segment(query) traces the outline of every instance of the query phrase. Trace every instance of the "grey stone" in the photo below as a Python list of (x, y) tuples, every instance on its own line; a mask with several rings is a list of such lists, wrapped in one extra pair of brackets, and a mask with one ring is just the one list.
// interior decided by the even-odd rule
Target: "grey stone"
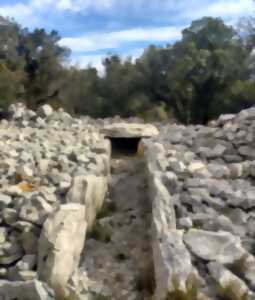
[(0, 244), (4, 243), (6, 240), (8, 233), (7, 228), (3, 227), (0, 227)]
[(18, 170), (18, 174), (22, 177), (21, 178), (24, 180), (32, 178), (34, 174), (33, 170), (30, 166), (26, 165), (21, 166)]
[(241, 154), (243, 156), (248, 158), (249, 159), (255, 159), (255, 153), (253, 148), (249, 146), (243, 146), (238, 149), (239, 154)]
[(12, 201), (12, 198), (10, 196), (0, 193), (0, 210), (4, 209), (5, 208), (9, 206), (7, 205), (10, 205)]
[(178, 226), (182, 229), (189, 229), (193, 227), (193, 222), (191, 218), (187, 217), (183, 218), (181, 218), (177, 220), (177, 222)]
[(39, 116), (45, 118), (51, 116), (53, 114), (53, 110), (51, 106), (47, 105), (44, 105), (40, 107), (37, 112)]
[(41, 282), (36, 280), (24, 282), (13, 282), (0, 280), (0, 299), (9, 300), (17, 299), (18, 300), (54, 300), (54, 293), (45, 284)]
[(157, 230), (153, 233), (157, 235), (153, 236), (153, 247), (154, 263), (156, 278), (156, 290), (155, 295), (156, 299), (161, 300), (166, 299), (167, 294), (175, 289), (173, 278), (175, 278), (179, 285), (180, 291), (186, 292), (186, 283), (188, 278), (193, 274), (195, 275), (195, 271), (192, 266), (190, 254), (183, 243), (183, 231), (172, 230), (164, 233), (157, 234)]
[(234, 163), (236, 164), (231, 164), (228, 166), (230, 173), (231, 178), (241, 178), (244, 174), (244, 169), (243, 164), (242, 164)]
[(21, 240), (22, 246), (25, 251), (26, 254), (29, 255), (38, 254), (38, 237), (32, 228), (27, 227), (22, 233), (21, 236)]
[(223, 266), (220, 264), (216, 262), (212, 262), (208, 264), (208, 268), (213, 279), (218, 283), (219, 287), (219, 291), (230, 289), (233, 294), (237, 299), (241, 299), (247, 296), (248, 293), (251, 293), (248, 288), (244, 281), (243, 281), (236, 276)]
[(38, 251), (39, 249), (38, 262), (38, 272), (39, 278), (47, 282), (54, 290), (58, 297), (66, 297), (66, 292), (67, 282), (72, 274), (78, 266), (80, 260), (80, 256), (83, 249), (86, 233), (86, 228), (87, 226), (84, 218), (85, 212), (85, 206), (79, 204), (71, 203), (70, 204), (62, 205), (55, 213), (50, 216), (44, 224), (42, 233), (40, 237)]
[(81, 175), (79, 176), (75, 176), (73, 180), (71, 188), (67, 194), (66, 198), (68, 203), (79, 203), (85, 205), (86, 209), (85, 210), (85, 219), (90, 229), (95, 219), (97, 214), (102, 206), (108, 189), (107, 178), (103, 176), (88, 175), (86, 176)]
[(2, 213), (2, 217), (5, 223), (9, 225), (11, 225), (17, 221), (18, 219), (18, 212), (14, 209), (10, 208), (7, 208), (3, 209)]
[(36, 255), (26, 255), (22, 258), (23, 259), (16, 264), (16, 265), (19, 270), (27, 271), (29, 270), (33, 270), (36, 265), (37, 261), (37, 259)]
[(242, 247), (240, 238), (236, 237), (230, 233), (222, 231), (218, 232), (213, 232), (194, 229), (190, 229), (184, 236), (184, 242), (194, 254), (201, 258), (205, 260), (212, 261), (216, 261), (225, 264), (232, 263), (240, 259), (244, 255), (245, 251)]
[(8, 255), (0, 256), (0, 264), (3, 266), (7, 266), (12, 264), (16, 262), (22, 258), (23, 254), (24, 253), (20, 252), (12, 255)]
[(115, 138), (127, 138), (146, 137), (150, 137), (158, 135), (158, 131), (156, 127), (150, 124), (137, 124), (119, 123), (116, 123), (102, 127), (101, 133), (105, 135), (106, 137)]
[(214, 178), (218, 179), (225, 178), (229, 178), (230, 176), (230, 171), (226, 166), (218, 164), (214, 164), (210, 163), (209, 165), (208, 163), (208, 169), (210, 173), (211, 173)]

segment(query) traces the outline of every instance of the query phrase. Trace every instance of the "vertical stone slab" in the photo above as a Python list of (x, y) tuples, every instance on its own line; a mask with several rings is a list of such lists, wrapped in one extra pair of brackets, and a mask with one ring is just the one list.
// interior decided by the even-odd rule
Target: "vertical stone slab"
[(71, 204), (62, 205), (57, 211), (50, 216), (44, 224), (42, 232), (39, 241), (38, 252), (39, 250), (38, 263), (38, 275), (40, 279), (48, 283), (54, 290), (58, 298), (59, 297), (65, 297), (66, 293), (65, 289), (68, 280), (78, 266), (80, 260), (80, 256), (84, 246), (87, 225), (84, 218), (85, 212), (85, 208), (83, 205), (71, 203)]

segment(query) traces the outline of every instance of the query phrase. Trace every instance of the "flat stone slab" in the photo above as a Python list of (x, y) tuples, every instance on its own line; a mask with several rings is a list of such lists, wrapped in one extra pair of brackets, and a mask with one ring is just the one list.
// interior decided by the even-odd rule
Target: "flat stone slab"
[(151, 124), (137, 124), (119, 123), (115, 123), (113, 124), (104, 126), (101, 130), (101, 133), (110, 138), (135, 138), (152, 137), (158, 135), (159, 133), (158, 129), (153, 125)]

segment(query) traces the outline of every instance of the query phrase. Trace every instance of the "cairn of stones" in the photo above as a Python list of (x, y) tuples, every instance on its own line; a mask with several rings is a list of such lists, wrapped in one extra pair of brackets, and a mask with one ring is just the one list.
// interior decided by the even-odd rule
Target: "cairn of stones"
[[(48, 105), (44, 105), (35, 112), (18, 103), (9, 108), (10, 119), (0, 121), (0, 300), (93, 300), (99, 299), (134, 300), (138, 299), (171, 300), (181, 299), (194, 300), (255, 300), (255, 108), (245, 110), (236, 115), (224, 115), (206, 126), (158, 125), (145, 124), (137, 119), (123, 120), (119, 118), (104, 120), (93, 120), (86, 117), (76, 119), (61, 109), (55, 111)], [(141, 229), (150, 241), (152, 268), (145, 270), (143, 276), (151, 279), (150, 294), (145, 291), (133, 291), (139, 286), (128, 280), (131, 275), (128, 257), (123, 257), (120, 268), (127, 269), (128, 278), (121, 278), (120, 286), (129, 289), (130, 293), (120, 290), (118, 295), (111, 293), (111, 289), (104, 293), (104, 287), (90, 280), (82, 266), (87, 247), (93, 245), (88, 238), (109, 196), (109, 186), (118, 183), (121, 178), (134, 178), (140, 167), (141, 159), (145, 165), (148, 194), (143, 181), (141, 201), (150, 209), (150, 227)], [(139, 163), (134, 170), (131, 177), (125, 177), (126, 170), (118, 167), (118, 178), (113, 173), (111, 142), (115, 138), (139, 138)], [(132, 240), (135, 253), (135, 242), (141, 243), (138, 226), (144, 215), (139, 211), (139, 216), (132, 212), (129, 222), (136, 222), (136, 232), (128, 235)], [(128, 198), (132, 199), (132, 190), (127, 188), (133, 185), (127, 184), (125, 204), (128, 208)], [(103, 248), (99, 250), (101, 261), (109, 267)], [(101, 224), (114, 224), (113, 217), (100, 219)], [(107, 256), (114, 249), (114, 244), (108, 244)], [(119, 219), (114, 230), (120, 233), (116, 226), (122, 225)], [(115, 243), (121, 243), (122, 236), (118, 236)], [(140, 254), (139, 258), (141, 265), (144, 259)], [(122, 159), (113, 162), (121, 165)], [(117, 272), (115, 263), (113, 273)]]
[[(152, 239), (156, 284), (155, 299), (174, 299), (177, 294), (186, 295), (188, 299), (255, 299), (255, 169), (255, 108), (242, 111), (236, 115), (223, 115), (216, 121), (211, 122), (208, 126), (186, 126), (170, 125), (163, 128), (158, 136), (144, 142), (147, 148), (146, 156), (149, 178), (150, 195), (153, 204), (152, 221)], [(188, 298), (192, 291), (193, 298)]]
[(50, 106), (46, 105), (40, 108), (37, 113), (27, 109), (21, 104), (10, 106), (11, 120), (3, 120), (0, 127), (0, 164), (1, 168), (0, 195), (1, 222), (0, 229), (0, 299), (20, 299), (29, 300), (62, 298), (66, 296), (67, 283), (73, 273), (78, 266), (86, 237), (86, 233), (91, 227), (95, 218), (103, 203), (108, 187), (108, 178), (110, 170), (110, 143), (93, 127), (78, 119), (73, 118), (62, 110), (54, 112)]

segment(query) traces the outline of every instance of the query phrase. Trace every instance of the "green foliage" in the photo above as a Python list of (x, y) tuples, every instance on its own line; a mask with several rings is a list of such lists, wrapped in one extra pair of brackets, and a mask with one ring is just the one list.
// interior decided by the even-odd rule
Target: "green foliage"
[(172, 281), (172, 287), (173, 285), (172, 291), (168, 293), (166, 300), (198, 300), (198, 292), (199, 286), (198, 281), (195, 275), (191, 274), (187, 279), (186, 284), (186, 289), (184, 292), (180, 287), (180, 285), (177, 277), (175, 276), (173, 276)]
[(255, 57), (250, 54), (255, 45), (255, 25), (254, 18), (244, 20), (238, 32), (218, 18), (212, 18), (206, 17), (195, 21), (183, 31), (181, 40), (171, 45), (164, 47), (151, 46), (146, 49), (141, 57), (135, 61), (130, 58), (122, 61), (118, 55), (110, 56), (104, 59), (104, 75), (100, 76), (95, 68), (89, 66), (84, 69), (78, 69), (74, 67), (66, 68), (70, 51), (59, 44), (61, 38), (56, 31), (47, 32), (43, 29), (36, 29), (32, 32), (22, 27), (12, 20), (0, 17), (0, 108), (5, 109), (12, 102), (25, 100), (27, 105), (35, 109), (37, 106), (48, 102), (55, 108), (62, 107), (69, 112), (75, 115), (88, 115), (94, 117), (109, 117), (117, 115), (123, 117), (138, 116), (143, 118), (147, 121), (161, 121), (173, 119), (183, 123), (205, 123), (223, 113), (233, 113), (254, 105), (255, 93)]
[(169, 62), (169, 71), (167, 77), (170, 95), (169, 102), (173, 107), (176, 116), (182, 123), (205, 123), (221, 114), (232, 110), (232, 106), (233, 98), (230, 89), (238, 81), (247, 80), (250, 76), (248, 65), (249, 52), (243, 47), (241, 41), (237, 39), (236, 34), (233, 28), (226, 26), (220, 19), (204, 18), (193, 22), (191, 26), (183, 31), (183, 38), (172, 47)]
[(222, 299), (223, 300), (248, 300), (249, 298), (249, 297), (248, 293), (244, 293), (241, 291), (240, 290), (240, 286), (236, 285), (235, 282), (229, 282), (229, 284), (223, 288), (220, 288), (220, 295)]

